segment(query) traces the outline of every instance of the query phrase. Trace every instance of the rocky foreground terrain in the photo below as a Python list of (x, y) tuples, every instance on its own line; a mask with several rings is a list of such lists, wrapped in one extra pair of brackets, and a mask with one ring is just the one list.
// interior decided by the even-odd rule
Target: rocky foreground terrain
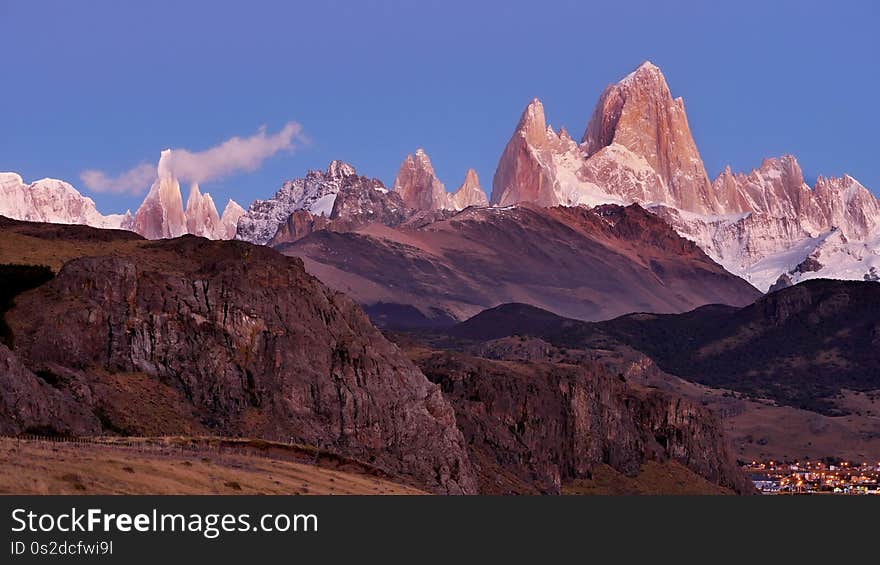
[(651, 358), (665, 371), (709, 386), (720, 387), (775, 400), (779, 403), (835, 415), (833, 399), (844, 389), (866, 391), (880, 389), (879, 322), (880, 286), (866, 282), (814, 280), (772, 293), (743, 308), (713, 305), (676, 315), (631, 314), (603, 322), (590, 323), (564, 318), (524, 305), (506, 305), (483, 313), (451, 330), (453, 334), (473, 339), (490, 340), (513, 335), (525, 335), (537, 337), (555, 346), (585, 350), (605, 350), (623, 345), (638, 350)]
[(880, 453), (880, 385), (877, 353), (879, 286), (870, 282), (814, 280), (774, 292), (743, 308), (714, 305), (675, 315), (631, 314), (608, 321), (593, 323), (570, 319), (525, 304), (508, 304), (486, 311), (442, 334), (420, 335), (435, 347), (463, 351), (493, 359), (521, 362), (544, 362), (569, 364), (600, 363), (632, 383), (685, 396), (713, 410), (718, 415), (739, 459), (786, 460), (840, 456), (855, 461), (873, 461)]
[[(0, 258), (11, 280), (23, 268), (26, 280), (4, 302), (2, 317), (7, 328), (0, 351), (0, 430), (6, 434), (241, 436), (298, 443), (364, 462), (397, 482), (438, 493), (563, 492), (570, 481), (592, 480), (594, 470), (633, 481), (646, 467), (671, 466), (695, 485), (713, 485), (713, 491), (748, 492), (748, 484), (732, 463), (714, 415), (685, 399), (634, 389), (600, 367), (570, 367), (522, 364), (508, 368), (491, 361), (408, 350), (409, 356), (375, 329), (357, 304), (308, 275), (299, 260), (250, 243), (211, 241), (190, 236), (160, 241), (146, 241), (128, 232), (1, 220)], [(47, 265), (48, 281), (33, 276), (33, 265)]]

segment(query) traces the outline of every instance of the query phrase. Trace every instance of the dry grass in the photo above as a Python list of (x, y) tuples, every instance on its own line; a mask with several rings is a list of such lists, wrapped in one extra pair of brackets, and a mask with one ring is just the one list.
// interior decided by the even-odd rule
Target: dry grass
[(573, 481), (563, 485), (562, 492), (568, 495), (716, 495), (733, 494), (732, 491), (709, 482), (675, 461), (659, 462), (647, 461), (642, 465), (639, 475), (635, 477), (627, 477), (607, 465), (601, 465), (594, 470), (592, 478)]
[(186, 452), (135, 449), (110, 445), (54, 443), (0, 439), (0, 494), (345, 494), (349, 495), (424, 494), (416, 489), (395, 483), (370, 474), (334, 470), (308, 464), (235, 453), (218, 454), (210, 450)]
[(55, 239), (48, 240), (24, 234), (12, 229), (2, 229), (2, 237), (0, 237), (0, 263), (35, 265), (44, 265), (57, 272), (65, 262), (79, 257), (109, 255), (123, 248), (128, 249), (143, 245), (146, 241), (134, 240), (100, 241)]

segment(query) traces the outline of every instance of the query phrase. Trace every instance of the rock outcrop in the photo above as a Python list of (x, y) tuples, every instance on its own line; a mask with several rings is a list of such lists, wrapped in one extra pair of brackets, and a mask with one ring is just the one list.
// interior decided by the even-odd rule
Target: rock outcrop
[(211, 239), (218, 239), (214, 236), (220, 231), (224, 231), (220, 224), (220, 218), (212, 198), (208, 193), (202, 194), (197, 183), (192, 183), (185, 210), (187, 233)]
[(418, 363), (428, 378), (440, 386), (453, 405), (479, 479), (481, 492), (490, 494), (537, 493), (558, 494), (566, 482), (589, 477), (599, 465), (606, 464), (628, 476), (638, 475), (645, 460), (676, 460), (707, 480), (740, 493), (753, 492), (750, 484), (729, 456), (717, 418), (710, 412), (691, 402), (657, 392), (638, 392), (596, 364), (562, 365), (494, 361), (446, 352), (417, 357)]
[(166, 162), (170, 154), (170, 150), (164, 150), (161, 154), (158, 166), (158, 177), (151, 187), (143, 202), (136, 212), (132, 227), (133, 231), (148, 239), (157, 239), (178, 237), (187, 233), (187, 219), (184, 211), (183, 204), (179, 183), (170, 171)]
[[(140, 413), (158, 435), (184, 433), (194, 425), (218, 434), (300, 442), (363, 460), (409, 483), (443, 493), (473, 493), (477, 487), (453, 411), (438, 389), (393, 345), (380, 334), (351, 299), (328, 289), (304, 271), (301, 261), (241, 242), (216, 242), (190, 237), (120, 247), (114, 255), (85, 257), (66, 262), (52, 281), (16, 297), (15, 307), (5, 315), (15, 337), (15, 355), (22, 365), (7, 361), (32, 390), (8, 395), (8, 399), (41, 395), (29, 374), (55, 375), (56, 386), (67, 395), (80, 391), (76, 404), (92, 415), (101, 415), (103, 428), (113, 432), (125, 424), (113, 414)], [(11, 421), (45, 421), (39, 406)], [(182, 407), (167, 418), (160, 416), (173, 402)], [(56, 429), (76, 420), (49, 418)], [(161, 398), (152, 410), (146, 403), (150, 398)]]
[[(831, 178), (819, 177), (812, 190), (804, 181), (800, 166), (795, 157), (788, 155), (779, 158), (765, 159), (761, 166), (748, 174), (734, 173), (727, 167), (712, 184), (727, 215), (700, 216), (665, 206), (657, 206), (652, 209), (670, 223), (682, 235), (698, 243), (706, 252), (730, 271), (741, 275), (761, 290), (767, 290), (781, 274), (789, 275), (794, 283), (812, 278), (862, 279), (871, 268), (880, 265), (880, 204), (872, 194), (852, 177)], [(807, 272), (796, 267), (808, 258), (822, 255), (824, 267)]]
[(603, 92), (579, 145), (562, 129), (558, 134), (546, 123), (543, 106), (537, 98), (529, 103), (499, 162), (493, 182), (492, 204), (503, 205), (530, 202), (544, 206), (613, 203), (642, 203), (661, 202), (702, 213), (714, 210), (715, 204), (709, 181), (690, 131), (681, 98), (673, 99), (662, 73), (656, 66), (646, 62), (618, 83), (610, 86)]
[(98, 418), (90, 411), (83, 408), (69, 391), (61, 391), (45, 380), (50, 379), (56, 384), (51, 373), (43, 372), (41, 377), (31, 371), (4, 345), (0, 342), (0, 434), (9, 435), (16, 435), (24, 433), (39, 434), (92, 435), (100, 432), (101, 426)]
[[(601, 167), (590, 166), (589, 161), (611, 146), (616, 145), (620, 151), (627, 151), (639, 161), (644, 161), (657, 176), (660, 182), (646, 185), (640, 194), (628, 194), (626, 199), (639, 202), (663, 202), (676, 207), (699, 213), (715, 212), (717, 207), (705, 169), (690, 131), (682, 98), (673, 99), (664, 77), (659, 68), (649, 62), (645, 62), (618, 83), (607, 87), (601, 96), (586, 129), (581, 144), (592, 174), (588, 176), (601, 186), (609, 186)], [(625, 159), (611, 157), (620, 165), (626, 165)], [(633, 173), (643, 168), (640, 163)]]
[(316, 231), (327, 229), (331, 225), (331, 221), (327, 217), (323, 215), (316, 216), (305, 210), (297, 210), (290, 215), (286, 222), (279, 226), (274, 236), (266, 245), (273, 247), (287, 243), (292, 243), (297, 241)]
[[(582, 204), (580, 200), (572, 201), (567, 194), (573, 184), (579, 186), (580, 182), (575, 171), (580, 167), (581, 155), (577, 146), (568, 135), (557, 135), (546, 123), (543, 105), (536, 97), (529, 104), (524, 111), (516, 128), (501, 157), (493, 179), (493, 189), (490, 201), (493, 205), (505, 206), (528, 202), (543, 206)], [(606, 194), (602, 193), (600, 200), (605, 201)]]
[(330, 217), (338, 228), (344, 225), (346, 229), (369, 223), (376, 223), (392, 227), (399, 225), (414, 215), (415, 211), (406, 207), (401, 195), (397, 192), (386, 190), (379, 180), (362, 177), (355, 177), (341, 186), (331, 212)]
[(241, 216), (245, 214), (245, 211), (235, 200), (229, 199), (220, 218), (220, 225), (219, 230), (215, 239), (221, 239), (226, 240), (233, 239), (236, 233), (238, 221)]

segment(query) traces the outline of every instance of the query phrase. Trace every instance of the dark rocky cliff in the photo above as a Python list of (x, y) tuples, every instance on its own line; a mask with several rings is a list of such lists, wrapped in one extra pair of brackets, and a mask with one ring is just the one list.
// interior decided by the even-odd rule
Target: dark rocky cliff
[[(213, 242), (193, 237), (144, 243), (135, 250), (114, 255), (78, 258), (65, 263), (54, 280), (16, 298), (15, 308), (5, 315), (15, 337), (15, 362), (50, 377), (65, 394), (79, 389), (78, 404), (98, 414), (111, 432), (120, 425), (106, 415), (134, 410), (147, 411), (136, 403), (148, 396), (147, 390), (133, 390), (145, 375), (168, 389), (167, 397), (179, 396), (195, 421), (182, 430), (179, 418), (154, 422), (153, 427), (164, 434), (183, 433), (194, 427), (204, 427), (214, 433), (296, 441), (357, 457), (410, 482), (438, 492), (471, 493), (477, 488), (453, 411), (437, 386), (428, 382), (418, 369), (374, 328), (359, 307), (343, 295), (328, 289), (304, 271), (300, 260), (283, 257), (270, 249), (237, 242)], [(56, 419), (43, 417), (43, 408), (31, 410), (34, 423), (48, 422), (59, 431), (94, 428), (94, 420), (84, 428), (55, 408)], [(110, 387), (131, 406), (108, 406), (107, 375), (113, 375)], [(91, 397), (101, 381), (103, 398)]]
[(443, 352), (418, 355), (417, 362), (430, 380), (439, 384), (455, 408), (459, 424), (468, 442), (472, 461), (477, 471), (481, 491), (490, 493), (535, 492), (557, 494), (566, 482), (589, 477), (599, 465), (606, 464), (627, 476), (637, 475), (643, 462), (673, 459), (707, 480), (742, 494), (754, 492), (751, 484), (735, 465), (727, 450), (719, 422), (711, 412), (688, 400), (659, 392), (632, 387), (597, 364), (567, 365), (486, 360), (458, 353)]

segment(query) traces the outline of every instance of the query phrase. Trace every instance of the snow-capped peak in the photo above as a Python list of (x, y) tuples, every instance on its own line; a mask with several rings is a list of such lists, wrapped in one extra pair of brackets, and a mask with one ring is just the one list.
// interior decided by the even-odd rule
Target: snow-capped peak
[(0, 173), (0, 215), (15, 219), (28, 221), (88, 225), (101, 228), (125, 228), (126, 216), (120, 214), (106, 215), (99, 213), (93, 200), (83, 195), (67, 182), (56, 179), (44, 178), (26, 185), (21, 176), (15, 172)]
[(328, 167), (326, 174), (330, 177), (335, 178), (339, 178), (356, 175), (356, 171), (353, 166), (340, 160), (332, 160)]
[[(285, 181), (272, 198), (265, 200), (255, 200), (245, 212), (238, 219), (235, 238), (257, 244), (266, 244), (274, 237), (279, 227), (286, 222), (293, 212), (300, 210), (306, 211), (316, 216), (324, 216), (328, 218), (332, 215), (338, 193), (342, 188), (363, 178), (357, 175), (355, 167), (338, 159), (330, 162), (325, 171), (311, 170), (302, 178)], [(385, 189), (376, 180), (374, 184), (377, 189)]]

